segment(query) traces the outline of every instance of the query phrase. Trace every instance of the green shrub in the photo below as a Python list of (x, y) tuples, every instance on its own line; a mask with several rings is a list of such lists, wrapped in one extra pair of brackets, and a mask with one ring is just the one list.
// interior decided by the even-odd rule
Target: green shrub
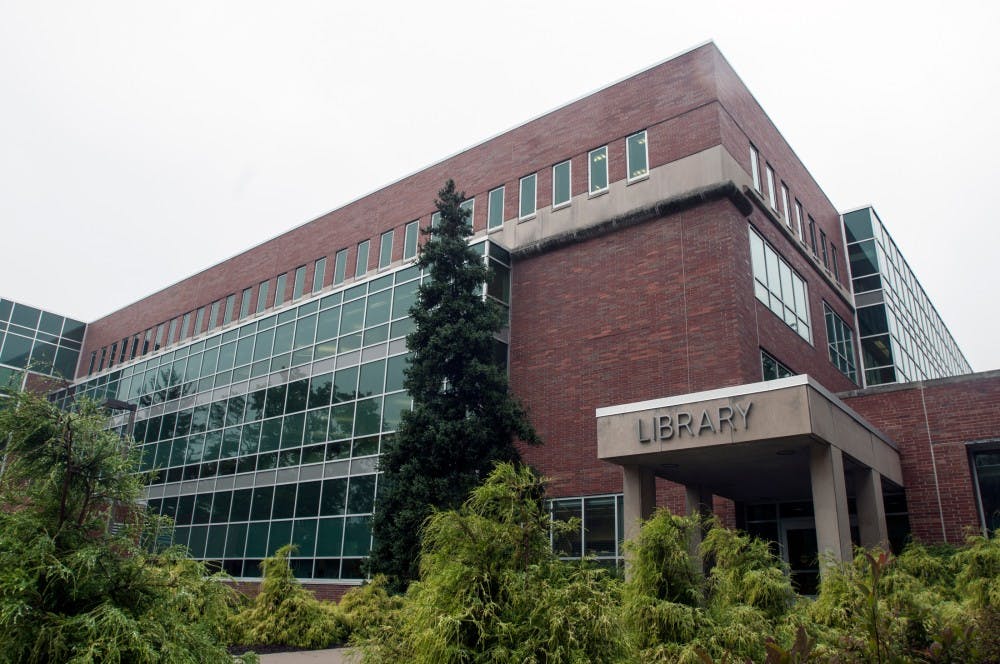
[(368, 582), (347, 592), (341, 599), (338, 605), (339, 614), (354, 641), (358, 641), (365, 638), (373, 631), (385, 624), (391, 624), (402, 605), (403, 601), (400, 596), (390, 595), (387, 591), (388, 582), (384, 575), (378, 575)]
[(250, 646), (274, 645), (316, 649), (329, 647), (343, 642), (347, 637), (348, 629), (335, 604), (319, 601), (294, 577), (287, 558), (294, 550), (294, 545), (286, 545), (262, 563), (264, 577), (260, 593), (253, 600), (250, 605), (231, 620), (237, 642)]
[(526, 469), (500, 463), (481, 486), (476, 489), (461, 510), (434, 512), (424, 527), (419, 581), (412, 584), (393, 623), (374, 631), (362, 646), (368, 662), (577, 662), (610, 662), (622, 660), (626, 651), (616, 619), (618, 582), (603, 570), (559, 561), (549, 548), (549, 514), (543, 503), (543, 481)]

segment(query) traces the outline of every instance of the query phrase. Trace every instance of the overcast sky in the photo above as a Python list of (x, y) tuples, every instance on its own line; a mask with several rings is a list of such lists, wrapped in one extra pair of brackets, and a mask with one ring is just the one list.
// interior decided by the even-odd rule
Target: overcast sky
[(1000, 218), (997, 211), (1000, 79), (1000, 2), (840, 2), (819, 11), (810, 3), (518, 1), (496, 2), (187, 2), (0, 0), (0, 295), (89, 321), (475, 143), (689, 48), (713, 38), (839, 210), (873, 203), (976, 371), (1000, 368), (998, 285)]

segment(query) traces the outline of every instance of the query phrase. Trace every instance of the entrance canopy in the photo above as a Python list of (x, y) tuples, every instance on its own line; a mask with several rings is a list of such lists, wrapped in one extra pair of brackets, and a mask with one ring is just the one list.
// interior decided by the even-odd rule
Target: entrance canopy
[(855, 497), (862, 545), (883, 545), (887, 542), (881, 479), (903, 486), (900, 458), (894, 443), (807, 375), (799, 376), (597, 409), (598, 458), (623, 466), (626, 536), (634, 535), (639, 520), (648, 516), (653, 508), (653, 477), (661, 477), (687, 486), (690, 510), (711, 505), (711, 494), (747, 502), (812, 499), (816, 517), (818, 546), (842, 560), (851, 556), (847, 495)]

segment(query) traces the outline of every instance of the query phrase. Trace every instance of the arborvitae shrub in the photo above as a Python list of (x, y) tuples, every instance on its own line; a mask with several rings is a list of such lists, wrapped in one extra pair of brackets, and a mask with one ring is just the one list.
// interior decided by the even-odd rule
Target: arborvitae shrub
[(294, 577), (287, 558), (295, 548), (287, 544), (262, 563), (264, 577), (261, 590), (248, 607), (234, 617), (232, 623), (238, 640), (245, 645), (287, 646), (303, 648), (326, 648), (343, 642), (347, 638), (348, 630), (337, 609), (336, 605), (318, 600)]

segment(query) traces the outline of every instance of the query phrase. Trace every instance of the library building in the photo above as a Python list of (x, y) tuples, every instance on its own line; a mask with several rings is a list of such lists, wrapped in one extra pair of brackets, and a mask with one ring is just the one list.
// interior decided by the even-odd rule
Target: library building
[(450, 177), (465, 194), (475, 249), (494, 272), (482, 292), (508, 314), (500, 335), (512, 388), (545, 444), (521, 449), (525, 460), (549, 479), (549, 501), (555, 518), (579, 517), (580, 531), (552, 542), (562, 556), (623, 565), (622, 543), (655, 508), (716, 514), (723, 522), (775, 542), (801, 591), (810, 592), (819, 577), (818, 553), (847, 559), (854, 545), (901, 547), (909, 539), (953, 543), (1000, 528), (1000, 371), (975, 374), (887, 229), (908, 220), (881, 219), (872, 206), (838, 211), (715, 45), (706, 43), (482, 142), (94, 321), (77, 321), (16, 302), (0, 299), (0, 377), (50, 392), (60, 404), (85, 396), (109, 404), (115, 426), (132, 434), (148, 476), (148, 507), (175, 520), (173, 540), (249, 586), (260, 581), (259, 562), (285, 543), (296, 543), (293, 571), (321, 597), (335, 597), (362, 580), (379, 486), (379, 453), (412, 402), (403, 388), (412, 320), (408, 313), (424, 275), (415, 264), (438, 190)]

